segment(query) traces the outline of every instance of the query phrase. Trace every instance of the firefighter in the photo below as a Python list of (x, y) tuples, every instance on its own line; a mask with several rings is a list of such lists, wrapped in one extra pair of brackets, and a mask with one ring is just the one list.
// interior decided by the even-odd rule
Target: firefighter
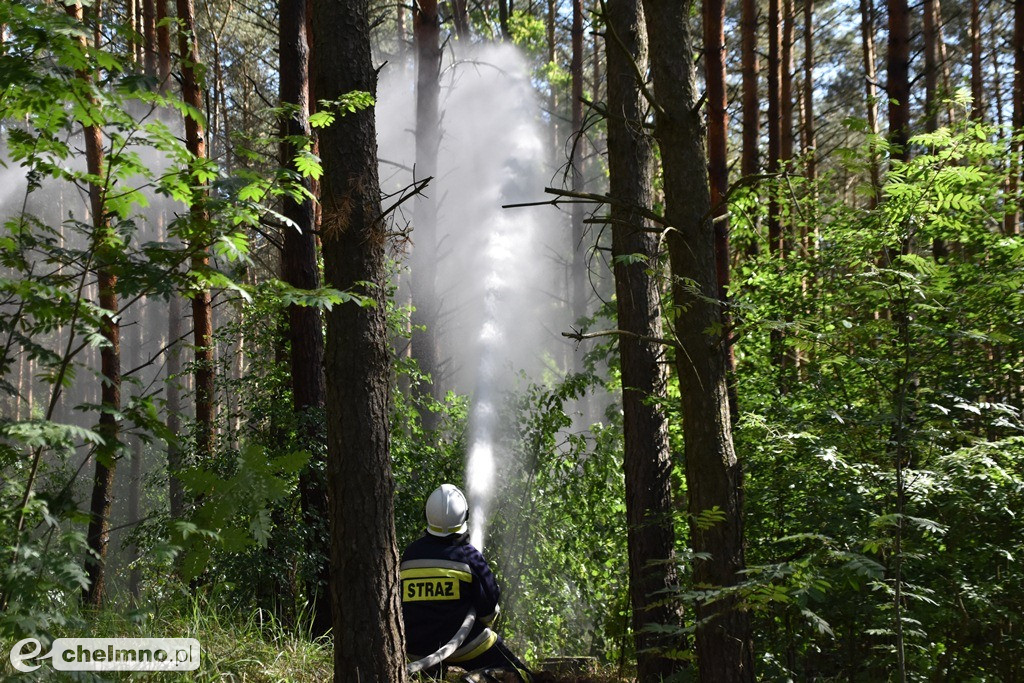
[(444, 484), (431, 493), (425, 505), (426, 533), (407, 547), (402, 557), (401, 570), (402, 604), (408, 657), (415, 661), (431, 655), (445, 645), (459, 629), (471, 608), (475, 609), (477, 617), (464, 642), (444, 661), (469, 671), (487, 669), (514, 673), (525, 683), (533, 680), (526, 666), (510, 651), (501, 637), (488, 627), (497, 615), (500, 591), (490, 567), (480, 552), (468, 542), (468, 505), (462, 490), (450, 484)]

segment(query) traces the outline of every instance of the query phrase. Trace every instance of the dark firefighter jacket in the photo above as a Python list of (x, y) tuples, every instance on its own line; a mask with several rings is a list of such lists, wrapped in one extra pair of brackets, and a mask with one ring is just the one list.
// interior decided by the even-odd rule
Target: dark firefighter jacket
[(402, 604), (408, 656), (414, 660), (430, 655), (448, 642), (460, 627), (470, 607), (476, 608), (477, 620), (463, 644), (448, 661), (470, 659), (489, 649), (498, 638), (486, 625), (496, 616), (500, 591), (489, 565), (479, 551), (468, 542), (468, 534), (454, 534), (444, 537), (425, 534), (407, 547), (402, 557), (401, 570)]

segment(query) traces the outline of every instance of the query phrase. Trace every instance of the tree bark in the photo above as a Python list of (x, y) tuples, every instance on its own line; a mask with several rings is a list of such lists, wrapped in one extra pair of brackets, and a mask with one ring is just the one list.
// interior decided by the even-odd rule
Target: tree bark
[(127, 49), (128, 62), (134, 65), (138, 63), (137, 58), (138, 47), (136, 36), (141, 32), (140, 27), (140, 23), (135, 0), (126, 0), (125, 4), (126, 16), (126, 22), (128, 30)]
[[(873, 0), (860, 0), (862, 47), (862, 55), (865, 72), (865, 95), (866, 117), (868, 129), (872, 135), (879, 135), (878, 110), (878, 98), (876, 86), (877, 78), (875, 63), (876, 59), (875, 44), (875, 24)], [(872, 209), (877, 205), (881, 189), (880, 164), (877, 153), (872, 148), (869, 161), (869, 170), (872, 189), (872, 193), (869, 204)]]
[[(317, 636), (326, 633), (331, 628), (330, 577), (325, 549), (330, 541), (327, 526), (328, 509), (325, 475), (325, 454), (324, 410), (326, 389), (323, 367), (324, 345), (321, 316), (318, 308), (292, 304), (288, 310), (292, 396), (301, 442), (306, 444), (312, 456), (308, 465), (299, 474), (299, 488), (303, 522), (307, 529), (306, 555), (318, 563), (306, 582), (306, 596), (312, 608), (313, 630)], [(295, 111), (282, 119), (281, 165), (302, 176), (294, 163), (297, 148), (288, 139), (297, 136), (309, 139), (309, 54), (306, 30), (307, 0), (280, 0), (279, 60), (280, 102), (295, 106)], [(283, 200), (282, 213), (294, 223), (294, 227), (284, 229), (281, 259), (282, 279), (293, 287), (310, 290), (320, 288), (320, 281), (313, 202), (307, 199), (300, 202), (286, 196)], [(302, 177), (298, 182), (311, 192), (311, 181)]]
[(741, 57), (742, 63), (742, 149), (741, 172), (743, 176), (755, 175), (759, 169), (760, 120), (759, 67), (757, 31), (758, 25), (758, 4), (756, 0), (743, 0), (741, 25), (742, 37)]
[(170, 29), (166, 21), (168, 19), (167, 8), (168, 0), (155, 0), (156, 8), (157, 62), (157, 75), (161, 93), (165, 92), (170, 85), (171, 63)]
[(938, 55), (937, 36), (938, 32), (936, 6), (937, 0), (923, 0), (923, 37), (925, 65), (924, 70), (925, 92), (925, 114), (924, 127), (927, 132), (934, 132), (938, 127)]
[[(438, 329), (439, 321), (439, 303), (436, 288), (437, 266), (437, 222), (438, 210), (436, 193), (429, 189), (414, 199), (413, 232), (414, 245), (412, 257), (411, 277), (413, 301), (411, 352), (423, 372), (429, 376), (429, 384), (416, 387), (420, 397), (440, 397)], [(416, 174), (419, 179), (436, 176), (440, 138), (439, 81), (442, 54), (440, 46), (440, 25), (437, 0), (417, 0), (414, 11), (414, 35), (417, 59), (416, 114)], [(425, 429), (431, 431), (437, 427), (436, 413), (427, 409), (421, 415)]]
[[(781, 103), (781, 45), (782, 41), (781, 0), (769, 0), (768, 28), (769, 38), (768, 65), (768, 103), (767, 107), (768, 145), (768, 172), (774, 174), (780, 173), (782, 124)], [(781, 255), (782, 251), (782, 235), (777, 194), (773, 187), (769, 198), (768, 209), (768, 247), (770, 252)]]
[[(115, 470), (121, 447), (117, 414), (120, 410), (121, 379), (120, 356), (120, 327), (117, 316), (118, 308), (116, 262), (120, 258), (118, 244), (105, 210), (105, 185), (90, 181), (88, 189), (92, 227), (92, 240), (97, 276), (98, 304), (103, 313), (99, 330), (106, 343), (100, 350), (101, 367), (100, 414), (96, 431), (104, 441), (94, 449), (96, 465), (90, 503), (90, 517), (87, 534), (88, 554), (84, 563), (89, 585), (83, 591), (83, 603), (98, 610), (104, 602), (106, 590), (106, 559), (109, 543), (110, 515), (114, 494), (113, 486)], [(103, 134), (99, 125), (94, 123), (83, 127), (87, 172), (95, 178), (104, 178), (104, 162)], [(80, 23), (84, 20), (82, 4), (76, 2), (65, 6), (67, 14)], [(94, 76), (86, 68), (76, 71), (77, 78), (90, 85)], [(83, 35), (79, 39), (83, 50), (87, 43)], [(98, 102), (91, 101), (89, 107), (98, 107)]]
[(146, 75), (155, 78), (158, 72), (158, 59), (156, 4), (158, 0), (143, 0), (142, 6), (143, 24), (143, 43), (144, 65)]
[[(794, 63), (793, 56), (795, 16), (794, 11), (794, 0), (783, 0), (783, 31), (781, 43), (780, 84), (780, 105), (781, 123), (780, 156), (783, 168), (791, 171), (789, 162), (794, 158), (794, 133), (796, 129), (794, 125)], [(789, 240), (784, 236), (784, 242)], [(787, 244), (786, 250), (790, 249)]]
[(453, 22), (456, 33), (456, 37), (461, 40), (469, 38), (471, 34), (470, 21), (468, 10), (468, 0), (453, 0), (452, 6), (453, 12)]
[(166, 367), (166, 417), (165, 422), (168, 430), (173, 436), (167, 446), (167, 451), (169, 478), (169, 512), (172, 520), (182, 519), (185, 511), (185, 492), (182, 484), (175, 474), (183, 468), (183, 462), (178, 440), (181, 430), (181, 405), (179, 377), (181, 373), (181, 362), (180, 341), (182, 334), (181, 299), (175, 291), (170, 295), (168, 305), (168, 343), (173, 344), (168, 351)]
[[(362, 307), (350, 303), (334, 307), (327, 315), (327, 382), (328, 468), (331, 544), (331, 574), (335, 678), (338, 683), (406, 682), (403, 628), (399, 598), (398, 557), (393, 512), (394, 485), (389, 458), (389, 364), (384, 300), (387, 278), (385, 263), (386, 227), (381, 216), (374, 110), (370, 108), (343, 116), (319, 135), (323, 167), (321, 228), (327, 286), (338, 289), (360, 291), (362, 283), (371, 283), (362, 293), (374, 300), (374, 306)], [(314, 34), (313, 69), (318, 98), (330, 101), (355, 90), (376, 94), (376, 76), (370, 53), (369, 0), (315, 0), (313, 6)]]
[[(671, 495), (672, 460), (668, 442), (667, 419), (656, 398), (665, 396), (666, 375), (661, 344), (649, 340), (663, 337), (658, 282), (654, 269), (658, 259), (658, 241), (635, 207), (649, 207), (652, 203), (653, 144), (643, 127), (646, 107), (636, 80), (636, 65), (647, 64), (647, 42), (639, 0), (608, 0), (605, 13), (608, 104), (608, 157), (611, 204), (610, 210), (618, 327), (627, 334), (619, 337), (622, 385), (625, 478), (632, 622), (640, 683), (660, 681), (677, 671), (681, 663), (659, 653), (658, 649), (672, 646), (672, 641), (643, 630), (648, 624), (682, 625), (682, 607), (664, 594), (676, 587)], [(642, 255), (642, 263), (623, 260), (627, 255)]]
[[(667, 237), (673, 282), (672, 295), (677, 308), (674, 323), (679, 345), (676, 361), (682, 403), (687, 486), (693, 551), (709, 558), (695, 561), (692, 578), (697, 586), (724, 587), (736, 585), (744, 568), (742, 504), (742, 475), (733, 447), (727, 391), (727, 365), (721, 330), (721, 310), (717, 301), (714, 232), (711, 220), (704, 134), (698, 109), (688, 20), (692, 0), (643, 0), (649, 37), (654, 94), (660, 106), (655, 118), (655, 132), (661, 151), (664, 175), (666, 217), (674, 229)], [(701, 681), (754, 681), (750, 618), (746, 612), (735, 609), (735, 599), (726, 598), (696, 606), (700, 624), (695, 635)], [(716, 508), (723, 514), (723, 520), (703, 529), (697, 522), (697, 515)]]
[[(572, 151), (570, 160), (571, 172), (571, 189), (575, 192), (582, 192), (584, 183), (582, 163), (584, 154), (583, 119), (583, 0), (572, 0), (571, 55), (570, 71), (571, 81), (571, 99)], [(589, 290), (588, 283), (587, 249), (584, 243), (584, 209), (582, 203), (573, 203), (571, 211), (571, 233), (573, 252), (571, 279), (572, 285), (572, 316), (575, 322), (586, 316)], [(577, 353), (576, 371), (582, 370), (582, 360)]]
[(892, 147), (892, 158), (907, 161), (909, 157), (910, 113), (910, 88), (909, 75), (910, 43), (909, 12), (907, 0), (888, 0), (889, 24), (887, 71), (887, 92), (889, 99), (888, 117), (889, 121), (889, 137)]
[(971, 46), (971, 89), (972, 99), (971, 118), (977, 121), (983, 121), (985, 107), (983, 87), (982, 49), (981, 34), (980, 0), (971, 0), (970, 26), (969, 31)]
[[(730, 229), (727, 196), (729, 184), (727, 151), (728, 125), (728, 110), (726, 72), (725, 15), (725, 0), (704, 0), (704, 41), (708, 134), (708, 166), (711, 208), (714, 227), (717, 282), (717, 294), (722, 306), (722, 321), (727, 331), (731, 326), (731, 317), (728, 312), (728, 291), (730, 280)], [(733, 345), (726, 343), (726, 359), (729, 378), (729, 394), (731, 414), (738, 415), (738, 408), (732, 376), (735, 368)]]
[(501, 39), (508, 42), (511, 38), (508, 23), (510, 15), (510, 0), (498, 0), (499, 14), (499, 23), (501, 35)]
[[(215, 401), (213, 323), (210, 288), (200, 285), (192, 292), (191, 303), (193, 326), (195, 401), (195, 435), (197, 456), (204, 462), (210, 461), (215, 451), (215, 428), (214, 421)], [(200, 62), (195, 26), (194, 0), (176, 0), (179, 26), (179, 47), (181, 58), (181, 81), (183, 102), (198, 111), (203, 111), (202, 90), (197, 78), (197, 68)], [(189, 246), (192, 253), (191, 267), (194, 272), (204, 273), (209, 266), (208, 244), (209, 240), (209, 219), (205, 204), (206, 198), (204, 189), (193, 187), (190, 205), (191, 220)], [(201, 122), (187, 115), (184, 120), (186, 148), (198, 160), (206, 159), (206, 142)]]
[(816, 156), (816, 136), (814, 98), (814, 27), (813, 23), (814, 7), (814, 0), (803, 0), (804, 34), (804, 72), (803, 76), (804, 84), (803, 109), (804, 147), (803, 152), (806, 158), (806, 174), (808, 179), (813, 182), (816, 178), (817, 169)]
[[(1014, 23), (1013, 44), (1014, 62), (1012, 125), (1015, 133), (1019, 133), (1024, 126), (1024, 3), (1014, 2)], [(1018, 191), (1021, 168), (1020, 158), (1021, 152), (1021, 144), (1015, 140), (1011, 145), (1011, 161), (1007, 195), (1009, 200), (1015, 204), (1018, 200)], [(1018, 220), (1019, 211), (1015, 208), (1007, 212), (1004, 223), (1004, 234), (1015, 235), (1019, 230)]]

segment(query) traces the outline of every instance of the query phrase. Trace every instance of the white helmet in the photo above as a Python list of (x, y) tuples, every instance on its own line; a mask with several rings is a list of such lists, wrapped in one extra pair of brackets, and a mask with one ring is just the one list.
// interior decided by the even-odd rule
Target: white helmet
[(425, 510), (428, 533), (441, 537), (456, 533), (461, 534), (467, 530), (468, 506), (467, 500), (461, 490), (452, 484), (443, 484), (431, 493), (426, 503)]

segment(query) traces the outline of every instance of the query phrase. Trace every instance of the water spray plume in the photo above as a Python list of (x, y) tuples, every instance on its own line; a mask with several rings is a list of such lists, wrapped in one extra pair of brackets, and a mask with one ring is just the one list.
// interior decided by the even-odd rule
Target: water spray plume
[[(530, 200), (545, 183), (544, 150), (527, 63), (514, 47), (502, 46), (465, 46), (443, 67), (441, 81), (442, 132), (436, 176), (425, 192), (438, 202), (436, 303), (444, 327), (438, 331), (442, 355), (451, 358), (451, 375), (443, 379), (446, 387), (471, 395), (465, 486), (470, 506), (471, 541), (479, 548), (483, 546), (505, 464), (497, 440), (498, 412), (503, 392), (514, 387), (519, 369), (534, 374), (544, 367), (543, 353), (553, 345), (550, 330), (559, 303), (545, 292), (558, 291), (556, 268), (544, 255), (564, 251), (557, 238), (565, 236), (554, 225), (541, 230), (544, 217), (540, 210), (502, 210), (502, 205)], [(387, 191), (399, 191), (414, 179), (408, 170), (415, 167), (412, 70), (398, 64), (383, 71), (377, 109), (380, 152), (382, 184)], [(416, 250), (416, 225), (412, 225), (412, 244)]]

